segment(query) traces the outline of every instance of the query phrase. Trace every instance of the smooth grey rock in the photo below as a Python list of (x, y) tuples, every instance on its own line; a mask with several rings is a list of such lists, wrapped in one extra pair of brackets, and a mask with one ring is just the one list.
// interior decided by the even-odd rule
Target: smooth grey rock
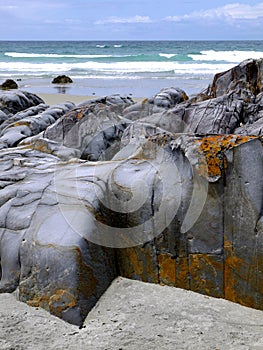
[(0, 127), (1, 125), (1, 124), (5, 122), (8, 118), (8, 117), (1, 109), (0, 111)]
[(53, 106), (49, 108), (46, 108), (46, 105), (38, 107), (37, 110), (31, 109), (21, 114), (17, 115), (17, 114), (4, 123), (3, 123), (0, 134), (0, 142), (3, 146), (7, 147), (11, 147), (15, 146), (20, 142), (28, 137), (38, 134), (49, 126), (53, 124), (56, 120), (67, 112), (74, 107), (74, 104), (68, 102), (68, 103)]
[(9, 126), (11, 124), (19, 121), (22, 119), (40, 114), (41, 113), (46, 110), (49, 106), (45, 104), (42, 103), (36, 106), (30, 107), (27, 109), (17, 113), (12, 116), (9, 116), (7, 120), (1, 124), (0, 129), (1, 133), (2, 131), (2, 130)]
[[(120, 116), (120, 114), (123, 110), (125, 105), (131, 101), (126, 102), (126, 99), (122, 99), (119, 95), (116, 96), (110, 97), (104, 101), (106, 103), (96, 102), (85, 103), (80, 105), (68, 113), (64, 115), (55, 123), (44, 131), (43, 138), (51, 140), (61, 144), (62, 147), (66, 147), (80, 152), (81, 159), (96, 160), (105, 158), (105, 151), (115, 143), (119, 142), (123, 132), (129, 122)], [(118, 144), (116, 150), (118, 150)]]
[(243, 112), (244, 104), (242, 100), (238, 99), (234, 92), (220, 97), (204, 101), (193, 103), (188, 103), (187, 101), (178, 105), (177, 106), (162, 113), (157, 113), (145, 118), (140, 119), (140, 122), (150, 123), (167, 131), (174, 133), (187, 132), (185, 133), (208, 134), (228, 134), (233, 133), (243, 120)]
[(183, 90), (179, 88), (175, 88), (171, 87), (172, 88), (165, 88), (155, 95), (149, 99), (145, 99), (130, 106), (124, 109), (124, 117), (133, 121), (139, 119), (144, 118), (153, 114), (162, 112), (175, 106), (175, 105), (187, 100), (189, 98)]
[[(1, 177), (12, 181), (0, 190), (2, 202), (0, 213), (1, 233), (0, 249), (1, 257), (1, 276), (0, 291), (13, 292), (19, 285), (19, 298), (33, 306), (40, 306), (67, 321), (81, 326), (88, 312), (108, 286), (112, 279), (116, 276), (113, 251), (88, 241), (87, 239), (90, 228), (89, 219), (86, 208), (96, 204), (96, 193), (89, 190), (95, 186), (92, 182), (81, 189), (76, 190), (74, 199), (75, 169), (76, 163), (66, 165), (58, 162), (58, 158), (47, 154), (21, 148), (17, 148), (15, 152), (2, 151), (0, 163), (6, 164), (6, 160), (12, 160), (13, 166)], [(76, 218), (75, 227), (67, 220)], [(82, 200), (87, 201), (83, 207)]]
[(134, 102), (131, 97), (127, 96), (123, 96), (119, 94), (112, 94), (114, 95), (105, 96), (97, 98), (87, 100), (80, 103), (76, 106), (79, 107), (88, 106), (100, 104), (108, 106), (111, 106), (111, 110), (120, 113), (122, 113), (125, 108), (130, 105), (134, 104)]
[(0, 103), (1, 105), (0, 110), (7, 114), (12, 114), (12, 115), (16, 113), (24, 110), (30, 107), (35, 106), (41, 103), (45, 102), (39, 97), (35, 94), (24, 91), (23, 91), (18, 90), (14, 92), (12, 91), (7, 91), (3, 93), (0, 94)]

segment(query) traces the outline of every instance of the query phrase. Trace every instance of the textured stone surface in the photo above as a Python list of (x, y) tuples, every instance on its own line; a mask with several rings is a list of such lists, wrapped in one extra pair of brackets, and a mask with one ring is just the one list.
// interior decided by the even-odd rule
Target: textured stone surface
[(130, 106), (125, 109), (124, 113), (124, 117), (132, 120), (136, 120), (140, 119), (144, 117), (150, 116), (155, 113), (159, 113), (171, 108), (180, 103), (188, 99), (188, 97), (184, 91), (180, 88), (176, 88), (170, 87), (172, 88), (165, 88), (155, 95), (150, 98), (146, 98), (141, 101)]
[(30, 107), (35, 106), (39, 104), (44, 102), (41, 98), (34, 94), (26, 91), (21, 91), (19, 90), (15, 92), (9, 91), (0, 94), (0, 102), (1, 106), (0, 110), (4, 112), (5, 114), (12, 115), (16, 113), (24, 110)]
[(1, 275), (0, 290), (5, 293), (19, 289), (19, 299), (33, 306), (41, 306), (53, 314), (71, 323), (81, 325), (87, 314), (117, 275), (149, 282), (164, 284), (234, 301), (252, 307), (262, 309), (263, 233), (262, 204), (263, 194), (263, 173), (261, 128), (262, 108), (262, 60), (248, 60), (229, 71), (217, 75), (208, 90), (189, 100), (183, 91), (177, 88), (164, 89), (151, 99), (135, 104), (131, 98), (115, 95), (84, 102), (76, 106), (71, 103), (49, 107), (35, 95), (20, 91), (1, 95), (0, 134), (1, 147), (0, 158), (0, 248)]
[(33, 108), (28, 109), (25, 111), (16, 114), (12, 117), (8, 118), (0, 127), (0, 143), (1, 147), (11, 147), (15, 146), (20, 142), (26, 138), (31, 136), (36, 135), (43, 131), (50, 125), (54, 123), (58, 118), (62, 116), (67, 112), (75, 106), (71, 103), (67, 103), (59, 105), (48, 108), (45, 107), (49, 107), (41, 104)]
[(120, 141), (121, 136), (129, 121), (128, 121), (121, 117), (122, 112), (125, 106), (129, 105), (131, 101), (117, 95), (115, 96), (110, 96), (103, 99), (99, 99), (82, 104), (81, 104), (68, 113), (47, 129), (43, 134), (43, 138), (54, 141), (63, 146), (79, 151), (80, 158), (90, 160), (98, 160), (99, 158), (103, 158), (106, 149), (110, 147), (114, 141)]
[(207, 94), (213, 98), (226, 94), (230, 91), (235, 91), (240, 97), (248, 99), (251, 95), (252, 98), (262, 92), (263, 78), (262, 80), (263, 66), (263, 59), (253, 60), (255, 59), (249, 59), (242, 62), (235, 67), (225, 72), (220, 73), (216, 74), (212, 83), (207, 90)]
[[(237, 139), (234, 135), (231, 139), (227, 137), (217, 137), (216, 142), (213, 136), (195, 140), (196, 144), (206, 145), (202, 149), (206, 160), (207, 174), (210, 182), (207, 189), (207, 196), (200, 215), (192, 227), (186, 232), (180, 232), (180, 223), (184, 222), (187, 215), (181, 215), (180, 208), (172, 224), (166, 229), (164, 234), (147, 244), (118, 251), (121, 274), (126, 277), (152, 282), (171, 285), (218, 297), (224, 297), (242, 304), (262, 309), (262, 264), (261, 219), (263, 191), (263, 180), (262, 145), (260, 139)], [(203, 158), (200, 163), (196, 165), (196, 172), (203, 172)], [(184, 193), (182, 197), (188, 197)], [(190, 175), (193, 183), (194, 178)], [(216, 146), (216, 151), (212, 150)], [(183, 191), (191, 189), (187, 188)]]
[[(87, 227), (81, 233), (69, 221), (69, 216), (72, 220), (80, 215), (81, 225), (85, 224), (84, 218), (81, 214), (81, 204), (77, 193), (71, 193), (71, 187), (76, 179), (70, 176), (74, 175), (75, 163), (60, 168), (55, 157), (46, 155), (42, 153), (21, 148), (14, 151), (2, 151), (0, 163), (5, 170), (1, 176), (1, 188), (0, 192), (1, 204), (0, 218), (1, 234), (1, 264), (2, 268), (0, 290), (11, 292), (19, 286), (19, 299), (33, 306), (41, 306), (57, 316), (72, 323), (81, 325), (88, 312), (93, 306), (115, 276), (114, 255), (112, 251), (88, 241), (85, 237), (86, 230), (88, 237), (89, 225), (88, 218), (86, 218)], [(92, 202), (88, 184), (83, 191), (82, 195), (87, 201), (85, 205), (90, 206)], [(62, 184), (56, 186), (56, 181)], [(67, 181), (63, 180), (67, 174)]]

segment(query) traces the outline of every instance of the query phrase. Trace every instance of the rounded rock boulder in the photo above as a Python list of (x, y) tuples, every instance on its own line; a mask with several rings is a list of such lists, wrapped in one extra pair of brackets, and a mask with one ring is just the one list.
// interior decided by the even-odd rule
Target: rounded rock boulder
[(64, 84), (73, 83), (73, 80), (69, 77), (65, 75), (60, 75), (56, 77), (52, 80), (53, 85), (54, 84)]
[(0, 88), (4, 90), (17, 89), (18, 87), (17, 83), (13, 80), (11, 79), (7, 79), (4, 83), (0, 85)]

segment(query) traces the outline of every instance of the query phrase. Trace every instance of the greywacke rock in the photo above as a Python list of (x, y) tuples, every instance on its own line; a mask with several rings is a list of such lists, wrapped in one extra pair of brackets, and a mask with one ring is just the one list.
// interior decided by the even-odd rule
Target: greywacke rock
[(148, 100), (135, 104), (131, 98), (115, 95), (84, 102), (76, 106), (71, 103), (49, 107), (34, 94), (20, 92), (1, 94), (0, 135), (1, 146), (0, 159), (0, 252), (1, 275), (0, 290), (6, 292), (19, 291), (19, 299), (33, 306), (41, 306), (64, 320), (81, 326), (87, 314), (117, 275), (189, 289), (200, 293), (231, 300), (252, 307), (262, 309), (263, 262), (262, 207), (263, 190), (262, 133), (262, 60), (247, 60), (231, 70), (216, 75), (212, 84), (205, 91), (190, 99), (179, 88), (167, 88)]

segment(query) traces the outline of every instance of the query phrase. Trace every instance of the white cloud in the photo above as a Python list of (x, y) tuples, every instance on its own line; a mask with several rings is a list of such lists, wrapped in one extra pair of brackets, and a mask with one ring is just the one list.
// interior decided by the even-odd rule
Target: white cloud
[(230, 4), (220, 7), (214, 8), (207, 10), (203, 10), (194, 12), (180, 16), (168, 16), (163, 20), (169, 21), (178, 22), (186, 20), (195, 20), (193, 19), (199, 20), (212, 19), (219, 18), (229, 20), (256, 20), (263, 17), (263, 2), (254, 5), (235, 3)]
[(95, 24), (104, 24), (111, 23), (116, 24), (120, 23), (124, 24), (139, 23), (152, 23), (152, 21), (149, 16), (141, 16), (137, 15), (133, 17), (128, 17), (124, 18), (120, 17), (112, 17), (96, 21)]
[(0, 11), (10, 11), (20, 8), (16, 5), (0, 5)]

